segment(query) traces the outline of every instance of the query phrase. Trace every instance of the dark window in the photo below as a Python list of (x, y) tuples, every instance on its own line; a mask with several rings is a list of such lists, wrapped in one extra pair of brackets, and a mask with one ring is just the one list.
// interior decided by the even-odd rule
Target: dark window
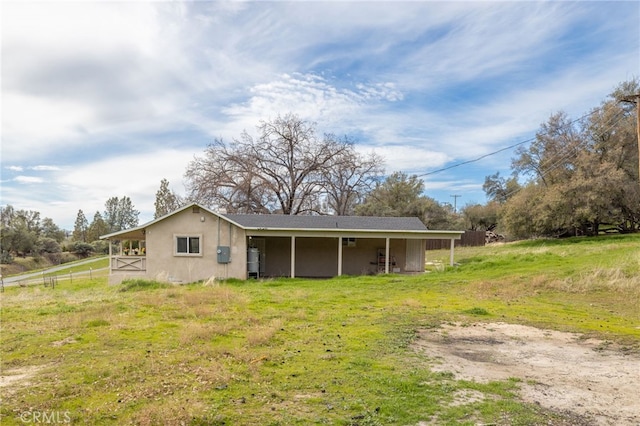
[(200, 254), (200, 237), (184, 237), (180, 236), (176, 238), (176, 254)]

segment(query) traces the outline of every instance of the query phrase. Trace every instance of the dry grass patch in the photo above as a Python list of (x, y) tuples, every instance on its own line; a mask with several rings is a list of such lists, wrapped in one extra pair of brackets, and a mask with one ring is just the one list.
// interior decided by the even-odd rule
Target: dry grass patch
[(186, 346), (186, 345), (201, 344), (210, 341), (216, 337), (228, 335), (231, 329), (231, 324), (224, 322), (211, 322), (205, 323), (193, 321), (183, 325), (179, 333), (178, 339), (181, 345)]
[(142, 407), (133, 414), (130, 419), (130, 423), (142, 426), (151, 426), (160, 425), (173, 426), (195, 424), (211, 424), (215, 422), (215, 416), (208, 412), (209, 408), (206, 403), (199, 401), (194, 401), (186, 397), (174, 398), (165, 398), (161, 401), (150, 403)]
[(271, 320), (269, 324), (263, 325), (257, 325), (253, 327), (246, 332), (246, 340), (247, 344), (251, 347), (257, 346), (264, 345), (270, 342), (275, 335), (282, 327), (282, 321), (280, 318)]

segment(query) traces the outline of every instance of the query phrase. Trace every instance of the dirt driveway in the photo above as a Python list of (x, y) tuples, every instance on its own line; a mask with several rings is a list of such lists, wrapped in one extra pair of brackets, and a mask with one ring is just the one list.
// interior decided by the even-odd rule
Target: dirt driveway
[(483, 382), (516, 378), (521, 379), (520, 385), (522, 400), (583, 419), (580, 424), (640, 426), (640, 356), (636, 354), (627, 354), (614, 350), (608, 342), (592, 339), (584, 339), (580, 335), (505, 323), (478, 323), (473, 325), (448, 324), (436, 329), (422, 330), (415, 346), (416, 350), (433, 360), (433, 370), (453, 372), (457, 379), (473, 380)]

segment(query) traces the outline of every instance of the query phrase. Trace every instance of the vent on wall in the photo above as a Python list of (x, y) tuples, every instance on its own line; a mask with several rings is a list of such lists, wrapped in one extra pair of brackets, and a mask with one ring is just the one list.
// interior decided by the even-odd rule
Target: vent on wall
[(200, 208), (196, 206), (195, 206), (193, 207), (192, 208), (192, 213), (199, 214), (200, 212)]
[(350, 237), (352, 238), (343, 238), (342, 242), (343, 246), (350, 247), (356, 247), (356, 238)]

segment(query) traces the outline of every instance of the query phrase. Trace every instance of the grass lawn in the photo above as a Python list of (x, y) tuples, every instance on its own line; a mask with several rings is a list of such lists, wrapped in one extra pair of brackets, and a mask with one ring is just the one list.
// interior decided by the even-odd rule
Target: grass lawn
[[(15, 379), (2, 386), (1, 424), (23, 424), (25, 412), (33, 424), (36, 413), (76, 424), (299, 425), (316, 424), (362, 425), (475, 424), (563, 424), (563, 416), (520, 401), (517, 396), (518, 380), (483, 383), (455, 380), (452, 374), (431, 372), (428, 359), (411, 348), (417, 330), (451, 322), (501, 321), (583, 333), (616, 342), (629, 351), (640, 351), (640, 235), (554, 241), (544, 240), (456, 250), (456, 267), (417, 276), (388, 275), (320, 280), (284, 279), (222, 282), (214, 285), (194, 284), (179, 286), (140, 282), (109, 287), (105, 278), (75, 279), (51, 289), (41, 286), (7, 288), (2, 295), (2, 374)], [(466, 404), (454, 404), (454, 393), (466, 390), (482, 393), (490, 397)], [(428, 259), (448, 260), (448, 252), (427, 252)]]

